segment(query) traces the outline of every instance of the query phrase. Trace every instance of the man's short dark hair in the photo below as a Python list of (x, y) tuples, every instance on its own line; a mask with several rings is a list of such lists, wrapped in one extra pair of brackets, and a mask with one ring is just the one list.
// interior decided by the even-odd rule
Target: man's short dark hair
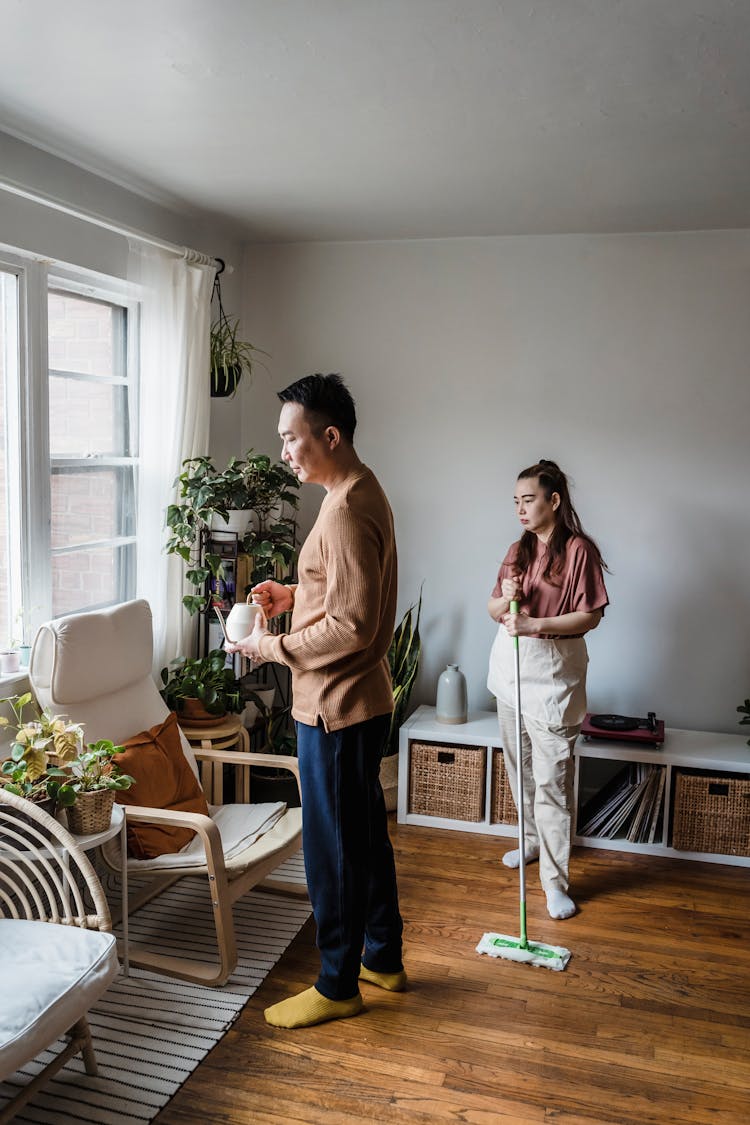
[(321, 430), (328, 426), (335, 426), (348, 441), (352, 443), (356, 425), (356, 413), (354, 400), (340, 375), (336, 374), (325, 375), (317, 373), (299, 379), (277, 394), (282, 403), (298, 403), (315, 419), (310, 423)]

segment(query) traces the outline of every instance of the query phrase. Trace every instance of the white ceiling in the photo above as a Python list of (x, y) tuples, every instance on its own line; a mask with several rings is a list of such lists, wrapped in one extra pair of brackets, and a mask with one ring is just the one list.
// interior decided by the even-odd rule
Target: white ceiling
[(750, 227), (750, 2), (746, 0), (128, 0), (3, 0), (0, 48), (0, 128), (170, 205), (229, 219), (243, 237), (270, 240), (358, 239)]

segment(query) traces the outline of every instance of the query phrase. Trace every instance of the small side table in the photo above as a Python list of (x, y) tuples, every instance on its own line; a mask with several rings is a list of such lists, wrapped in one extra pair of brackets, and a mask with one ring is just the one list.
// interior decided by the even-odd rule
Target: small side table
[(120, 835), (122, 934), (123, 952), (122, 967), (124, 976), (129, 976), (128, 931), (128, 891), (126, 818), (124, 806), (115, 802), (113, 806), (110, 826), (101, 832), (75, 836), (76, 842), (82, 851), (86, 852), (96, 849), (115, 837)]
[[(216, 750), (235, 748), (241, 752), (250, 753), (250, 741), (248, 732), (242, 723), (241, 716), (236, 714), (230, 714), (209, 725), (191, 725), (183, 721), (178, 724), (193, 748)], [(201, 782), (207, 801), (214, 804), (221, 804), (223, 800), (223, 763), (200, 762)], [(250, 766), (237, 768), (237, 780), (236, 799), (246, 803), (250, 800)]]

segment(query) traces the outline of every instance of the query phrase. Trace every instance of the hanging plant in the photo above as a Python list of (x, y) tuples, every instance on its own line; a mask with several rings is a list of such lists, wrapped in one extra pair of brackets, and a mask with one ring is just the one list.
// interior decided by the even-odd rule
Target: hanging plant
[(212, 323), (210, 333), (210, 361), (211, 397), (228, 397), (234, 395), (244, 372), (250, 380), (258, 355), (268, 355), (248, 342), (237, 339), (239, 318), (230, 319), (225, 312), (222, 301), (220, 276), (226, 266), (221, 259), (217, 259), (219, 266), (214, 281), (212, 301), (216, 301), (218, 315)]

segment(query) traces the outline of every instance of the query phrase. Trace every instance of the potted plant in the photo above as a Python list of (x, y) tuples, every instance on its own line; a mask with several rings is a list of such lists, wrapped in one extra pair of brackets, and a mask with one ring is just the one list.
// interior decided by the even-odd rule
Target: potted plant
[[(242, 550), (263, 561), (267, 569), (279, 563), (290, 566), (295, 557), (296, 525), (283, 514), (298, 507), (298, 480), (286, 466), (250, 449), (243, 459), (232, 457), (224, 470), (218, 469), (209, 456), (187, 459), (174, 484), (179, 487), (178, 502), (168, 505), (166, 522), (170, 533), (165, 550), (182, 558), (186, 564), (185, 576), (196, 592), (183, 596), (183, 604), (190, 615), (206, 608), (208, 600), (205, 593), (206, 582), (211, 577), (218, 585), (223, 578), (222, 557), (207, 550), (203, 555), (204, 538), (217, 517), (226, 521), (233, 511), (246, 513), (244, 525), (237, 532)], [(248, 518), (253, 512), (257, 513), (257, 528), (247, 531)], [(252, 581), (259, 581), (253, 571)], [(225, 521), (224, 531), (230, 527)]]
[[(250, 690), (246, 692), (248, 701), (255, 705), (259, 714), (258, 725), (262, 731), (262, 745), (252, 747), (255, 753), (296, 756), (297, 750), (296, 736), (290, 722), (291, 706), (275, 706), (267, 702), (268, 696), (262, 691)], [(251, 787), (255, 800), (264, 801), (284, 800), (290, 807), (299, 806), (300, 800), (296, 778), (285, 769), (279, 769), (269, 766), (253, 766)]]
[(11, 675), (19, 670), (21, 665), (20, 658), (20, 653), (16, 643), (11, 640), (0, 652), (0, 675)]
[(252, 508), (255, 518), (253, 525), (248, 528), (241, 542), (242, 551), (253, 559), (253, 567), (250, 576), (250, 585), (277, 576), (277, 572), (288, 573), (296, 558), (296, 523), (295, 514), (299, 505), (299, 480), (283, 462), (272, 462), (267, 455), (255, 454), (249, 449), (245, 462), (246, 481), (253, 494)]
[(397, 806), (399, 730), (406, 717), (407, 707), (418, 671), (421, 648), (419, 629), (422, 596), (421, 589), (418, 603), (409, 607), (395, 631), (388, 653), (389, 664), (393, 685), (394, 706), (380, 771), (381, 784), (383, 788), (387, 808), (390, 812)]
[(90, 744), (66, 765), (67, 781), (60, 787), (60, 793), (72, 792), (73, 798), (67, 809), (68, 826), (73, 833), (84, 835), (102, 831), (110, 824), (116, 792), (128, 789), (135, 783), (135, 779), (122, 771), (114, 760), (116, 755), (124, 752), (124, 747), (115, 744), (110, 740), (102, 739)]
[(257, 355), (268, 355), (250, 343), (237, 338), (239, 318), (231, 320), (223, 314), (212, 323), (210, 333), (210, 363), (211, 397), (229, 397), (234, 395), (244, 372), (251, 379)]
[(262, 694), (252, 690), (247, 693), (248, 700), (254, 703), (259, 711), (263, 729), (263, 744), (255, 748), (256, 752), (268, 754), (279, 754), (296, 756), (296, 738), (293, 730), (289, 730), (289, 717), (291, 713), (291, 706), (277, 707), (267, 705)]
[[(4, 789), (39, 804), (54, 815), (58, 806), (67, 807), (75, 801), (75, 794), (66, 784), (69, 774), (65, 767), (78, 755), (83, 739), (83, 730), (81, 726), (37, 708), (35, 718), (25, 718), (25, 710), (32, 702), (32, 694), (29, 692), (0, 700), (0, 704), (8, 704), (15, 719), (13, 738), (10, 747), (10, 757), (4, 761), (0, 770), (4, 779)], [(0, 728), (11, 726), (11, 721), (5, 716), (0, 716)]]
[(268, 355), (250, 343), (237, 338), (239, 318), (229, 319), (224, 310), (222, 300), (220, 276), (225, 267), (222, 259), (217, 259), (219, 266), (214, 282), (212, 298), (217, 304), (217, 318), (211, 323), (210, 336), (210, 359), (211, 397), (228, 397), (234, 395), (244, 372), (251, 379), (257, 354)]
[(241, 712), (244, 704), (241, 699), (239, 682), (231, 668), (226, 667), (226, 652), (217, 648), (202, 658), (184, 658), (176, 660), (161, 670), (162, 689), (161, 694), (168, 707), (188, 724), (214, 723), (228, 712)]

